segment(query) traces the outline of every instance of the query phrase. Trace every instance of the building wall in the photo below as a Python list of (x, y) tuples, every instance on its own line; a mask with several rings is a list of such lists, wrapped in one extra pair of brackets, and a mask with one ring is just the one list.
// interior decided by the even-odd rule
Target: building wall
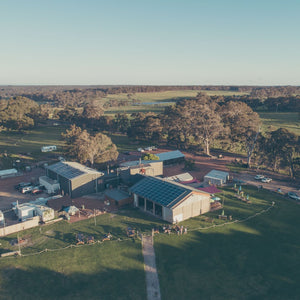
[(85, 174), (77, 178), (74, 178), (71, 182), (71, 191), (72, 189), (71, 196), (72, 198), (81, 197), (81, 196), (97, 192), (97, 180), (102, 176), (97, 176), (94, 174)]
[(0, 236), (4, 236), (17, 232), (34, 227), (38, 226), (39, 224), (40, 218), (41, 217), (37, 216), (35, 217), (34, 217), (30, 220), (20, 223), (15, 224), (10, 226), (5, 226), (7, 227), (0, 228)]
[(41, 176), (40, 178), (39, 176), (39, 184), (45, 186), (46, 190), (47, 188), (47, 193), (49, 194), (54, 193), (60, 189), (60, 184), (58, 183), (51, 184), (47, 181), (42, 178), (45, 176)]
[(163, 211), (162, 209), (163, 213), (162, 216), (163, 220), (167, 221), (168, 222), (173, 223), (173, 213), (171, 209), (164, 207), (163, 206)]
[(221, 179), (213, 178), (205, 176), (204, 178), (204, 182), (209, 183), (215, 185), (221, 185), (225, 183), (226, 181), (225, 179), (224, 181)]
[(63, 194), (66, 195), (70, 195), (71, 193), (71, 181), (68, 179), (62, 176), (58, 175), (58, 181), (60, 185), (60, 188)]
[(177, 207), (173, 208), (173, 218), (172, 222), (179, 222), (205, 213), (209, 211), (210, 209), (210, 195), (203, 195), (193, 194), (185, 200), (180, 204)]

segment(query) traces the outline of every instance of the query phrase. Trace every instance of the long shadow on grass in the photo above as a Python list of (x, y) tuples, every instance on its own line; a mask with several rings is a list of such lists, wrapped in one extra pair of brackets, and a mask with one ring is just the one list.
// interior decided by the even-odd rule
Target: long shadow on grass
[(300, 292), (300, 287), (298, 283), (300, 276), (299, 256), (300, 252), (300, 238), (298, 233), (299, 223), (298, 213), (290, 210), (288, 215), (284, 209), (274, 209), (273, 213), (267, 214), (245, 223), (231, 225), (227, 227), (213, 229), (203, 232), (190, 232), (186, 235), (180, 236), (175, 236), (160, 235), (155, 238), (155, 249), (161, 289), (163, 299), (297, 299)]
[[(44, 268), (30, 268), (27, 270), (8, 268), (1, 271), (5, 279), (1, 286), (1, 299), (44, 299), (99, 299), (103, 300), (110, 299), (146, 299), (144, 277), (144, 270), (127, 270), (105, 269), (93, 274), (85, 274), (79, 272), (67, 275)], [(60, 269), (63, 271), (63, 267)]]

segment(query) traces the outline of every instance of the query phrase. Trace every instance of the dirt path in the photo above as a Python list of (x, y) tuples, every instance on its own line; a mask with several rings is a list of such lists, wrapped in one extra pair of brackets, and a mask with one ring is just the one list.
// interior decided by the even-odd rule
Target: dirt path
[(156, 266), (155, 253), (153, 245), (153, 240), (152, 236), (143, 236), (142, 239), (142, 250), (144, 258), (144, 266), (146, 274), (147, 297), (148, 300), (159, 300), (161, 299), (159, 283), (157, 271)]

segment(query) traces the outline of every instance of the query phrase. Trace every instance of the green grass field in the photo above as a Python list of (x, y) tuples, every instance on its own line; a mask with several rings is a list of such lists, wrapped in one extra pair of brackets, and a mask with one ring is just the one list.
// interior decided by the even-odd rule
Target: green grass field
[(65, 126), (42, 126), (31, 130), (29, 130), (24, 133), (13, 132), (5, 131), (0, 132), (0, 153), (6, 152), (12, 154), (25, 153), (23, 154), (31, 153), (27, 155), (35, 159), (42, 159), (50, 154), (48, 153), (41, 153), (41, 146), (52, 145), (56, 145), (58, 150), (52, 153), (59, 153), (64, 145), (64, 143), (61, 139), (61, 132), (65, 132), (66, 128)]
[[(159, 234), (155, 236), (155, 247), (162, 299), (297, 299), (300, 290), (298, 282), (300, 271), (298, 262), (300, 253), (299, 221), (300, 206), (286, 198), (264, 190), (258, 190), (254, 187), (243, 187), (245, 194), (249, 194), (252, 204), (246, 204), (235, 198), (231, 189), (224, 189), (221, 198), (225, 200), (225, 215), (233, 215), (233, 220), (242, 220), (270, 206), (272, 200), (277, 204), (267, 212), (243, 223), (237, 223), (221, 227), (200, 230), (198, 229), (213, 225), (200, 216), (181, 223), (188, 228), (188, 234), (183, 236)], [(51, 225), (33, 229), (22, 232), (20, 236), (29, 239), (30, 243), (27, 247), (22, 249), (22, 253), (27, 254), (46, 249), (61, 248), (75, 242), (75, 234), (79, 232), (89, 235), (94, 235), (95, 239), (100, 239), (104, 233), (112, 232), (114, 239), (100, 244), (88, 245), (26, 257), (0, 259), (0, 299), (81, 299), (85, 297), (89, 299), (145, 299), (145, 279), (140, 240), (127, 240), (125, 231), (128, 225), (142, 232), (150, 232), (151, 228), (161, 225), (161, 221), (147, 216), (133, 209), (126, 209), (115, 215), (106, 214), (98, 217), (96, 227), (93, 219), (71, 224), (64, 221)], [(0, 238), (1, 253), (16, 249), (8, 243), (17, 235)], [(215, 220), (214, 224), (224, 224), (216, 218), (220, 211), (206, 214)]]
[(263, 130), (266, 131), (275, 130), (279, 128), (284, 128), (298, 135), (300, 135), (300, 123), (299, 116), (298, 112), (277, 113), (273, 112), (272, 113), (264, 112), (265, 113), (260, 112), (259, 114), (261, 119), (262, 119), (263, 125)]
[[(240, 223), (204, 231), (192, 231), (188, 235), (180, 237), (172, 236), (168, 237), (158, 236), (155, 240), (155, 247), (162, 295), (164, 299), (298, 299), (300, 291), (299, 284), (300, 273), (299, 264), (300, 246), (299, 230), (300, 222), (299, 217), (300, 209), (299, 205), (267, 191), (257, 191), (255, 187), (242, 188), (250, 197), (252, 204), (237, 203), (229, 191), (224, 190), (225, 204), (225, 214), (232, 214), (233, 219), (242, 219), (267, 205), (272, 200), (276, 202), (276, 206), (268, 212), (244, 223)], [(195, 225), (193, 220), (186, 223)]]
[[(149, 92), (150, 93), (134, 93), (131, 98), (140, 100), (142, 104), (143, 103), (151, 102), (152, 103), (157, 102), (157, 104), (147, 105), (128, 106), (112, 108), (105, 111), (105, 114), (109, 114), (109, 115), (122, 112), (130, 114), (136, 112), (162, 112), (166, 106), (171, 105), (167, 102), (174, 102), (179, 100), (196, 96), (200, 91), (195, 90), (179, 90), (177, 91)], [(244, 95), (245, 93), (238, 92), (222, 91), (201, 91), (211, 96), (218, 95), (230, 96), (233, 95)], [(115, 95), (109, 95), (101, 100), (107, 101), (111, 99), (122, 100), (128, 100), (127, 94), (119, 94)]]

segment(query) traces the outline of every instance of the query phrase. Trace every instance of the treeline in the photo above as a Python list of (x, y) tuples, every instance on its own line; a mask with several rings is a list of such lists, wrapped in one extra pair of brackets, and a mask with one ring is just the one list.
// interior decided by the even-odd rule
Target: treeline
[(196, 98), (178, 101), (174, 106), (166, 107), (162, 113), (158, 114), (151, 112), (146, 113), (140, 112), (129, 115), (123, 113), (112, 116), (105, 116), (101, 110), (94, 106), (85, 109), (81, 115), (74, 113), (69, 120), (78, 126), (96, 131), (120, 132), (126, 134), (131, 139), (150, 142), (154, 144), (166, 144), (176, 148), (185, 150), (202, 151), (210, 156), (211, 148), (217, 148), (224, 151), (239, 152), (245, 152), (247, 156), (247, 164), (250, 168), (253, 163), (266, 166), (277, 171), (288, 167), (291, 177), (295, 177), (300, 168), (299, 162), (300, 140), (298, 136), (284, 129), (280, 129), (262, 135), (261, 130), (261, 122), (258, 114), (249, 106), (245, 103), (240, 101), (222, 101), (218, 97), (212, 98), (200, 93)]
[[(293, 102), (299, 101), (300, 87), (294, 86), (263, 87), (247, 86), (146, 86), (141, 86), (3, 86), (0, 90), (0, 99), (6, 99), (19, 96), (25, 97), (40, 103), (50, 103), (52, 106), (61, 108), (70, 105), (76, 107), (82, 107), (89, 102), (97, 100), (104, 106), (108, 107), (125, 106), (134, 101), (138, 102), (133, 95), (136, 93), (160, 92), (165, 91), (188, 90), (211, 91), (221, 91), (244, 92), (250, 94), (243, 96), (231, 96), (231, 98), (239, 99), (254, 108), (258, 107), (268, 109), (269, 106), (267, 100), (272, 101), (276, 98), (280, 103), (275, 104), (282, 108), (287, 107), (293, 110), (294, 106)], [(128, 94), (128, 100), (122, 100), (112, 99), (107, 103), (102, 99), (110, 95), (116, 95), (122, 93)], [(266, 107), (263, 106), (266, 101)], [(286, 102), (290, 102), (287, 106)], [(230, 96), (228, 101), (231, 101)]]

